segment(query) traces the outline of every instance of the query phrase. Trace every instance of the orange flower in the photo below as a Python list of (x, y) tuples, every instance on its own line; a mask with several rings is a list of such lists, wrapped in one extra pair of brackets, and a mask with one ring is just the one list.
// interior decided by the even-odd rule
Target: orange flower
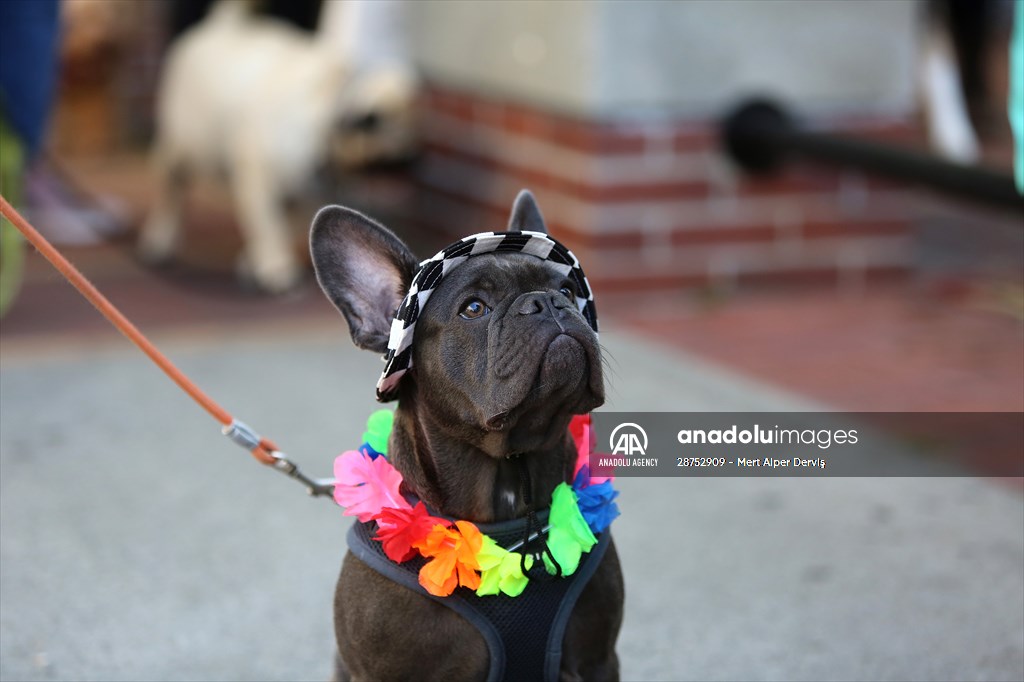
[(432, 558), (420, 569), (419, 582), (428, 592), (436, 596), (449, 596), (459, 584), (475, 591), (480, 585), (479, 565), (476, 556), (483, 544), (482, 535), (475, 525), (466, 521), (457, 521), (454, 528), (439, 524), (434, 526), (424, 539), (413, 544), (423, 556)]

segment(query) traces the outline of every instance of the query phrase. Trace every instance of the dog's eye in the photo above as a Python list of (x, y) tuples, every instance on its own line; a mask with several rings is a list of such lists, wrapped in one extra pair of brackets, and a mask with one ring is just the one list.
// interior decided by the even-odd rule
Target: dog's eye
[(464, 319), (476, 319), (485, 316), (491, 312), (491, 309), (479, 299), (474, 298), (467, 301), (460, 313), (460, 317)]
[(576, 299), (575, 294), (571, 288), (567, 286), (563, 286), (559, 291), (571, 302), (575, 302)]

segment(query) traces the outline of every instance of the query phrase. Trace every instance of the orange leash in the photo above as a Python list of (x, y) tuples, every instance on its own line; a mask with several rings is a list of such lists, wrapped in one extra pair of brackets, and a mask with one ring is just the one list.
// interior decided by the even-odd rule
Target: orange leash
[(102, 314), (124, 335), (152, 360), (173, 381), (222, 425), (222, 432), (235, 442), (244, 447), (260, 462), (282, 471), (306, 484), (311, 495), (329, 494), (330, 483), (309, 479), (300, 472), (295, 464), (288, 460), (272, 441), (258, 436), (243, 422), (236, 419), (194, 383), (159, 350), (72, 264), (54, 247), (0, 195), (0, 211), (51, 264)]

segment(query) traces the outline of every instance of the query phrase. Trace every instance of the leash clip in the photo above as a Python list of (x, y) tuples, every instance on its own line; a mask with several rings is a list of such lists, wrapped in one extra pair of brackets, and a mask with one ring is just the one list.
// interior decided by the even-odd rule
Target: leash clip
[(302, 472), (297, 465), (293, 462), (282, 452), (275, 450), (270, 453), (274, 460), (272, 467), (276, 470), (281, 472), (305, 485), (310, 496), (333, 496), (335, 482), (333, 478), (317, 479), (311, 479)]
[(259, 447), (261, 439), (252, 428), (245, 423), (237, 419), (233, 419), (231, 423), (222, 427), (222, 434), (226, 436), (235, 443), (248, 451), (251, 451)]
[(260, 458), (276, 470), (281, 472), (305, 485), (310, 496), (333, 496), (334, 479), (312, 479), (307, 476), (282, 452), (265, 447), (261, 438), (253, 429), (244, 422), (234, 418), (231, 423), (222, 427), (222, 433), (235, 443), (251, 453), (259, 448), (263, 451), (269, 450), (269, 454), (274, 460), (270, 462)]

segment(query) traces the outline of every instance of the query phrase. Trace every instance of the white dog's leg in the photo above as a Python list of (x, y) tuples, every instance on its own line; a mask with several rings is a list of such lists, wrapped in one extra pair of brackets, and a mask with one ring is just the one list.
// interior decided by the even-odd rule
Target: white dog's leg
[(282, 200), (282, 188), (273, 167), (254, 146), (243, 145), (232, 164), (233, 174), (231, 182), (245, 244), (242, 266), (244, 274), (250, 275), (263, 290), (272, 293), (281, 293), (294, 287), (300, 280), (301, 270), (289, 238), (289, 227)]
[(149, 263), (160, 264), (168, 262), (175, 256), (180, 242), (181, 228), (181, 213), (187, 179), (183, 164), (174, 162), (171, 156), (158, 148), (154, 153), (151, 161), (154, 177), (154, 196), (152, 206), (148, 217), (140, 232), (137, 247), (140, 258)]

